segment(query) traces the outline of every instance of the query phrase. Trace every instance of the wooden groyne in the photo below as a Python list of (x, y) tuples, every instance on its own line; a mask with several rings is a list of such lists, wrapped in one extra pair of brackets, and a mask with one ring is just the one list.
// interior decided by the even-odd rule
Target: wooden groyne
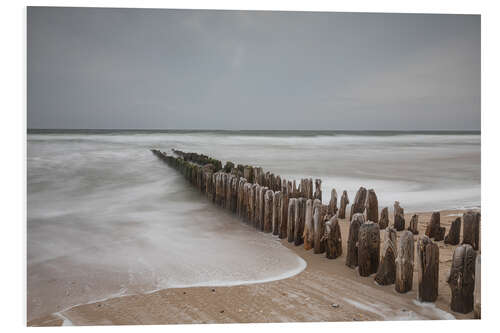
[[(338, 219), (346, 218), (349, 200), (345, 189), (337, 206), (337, 191), (332, 188), (330, 201), (327, 205), (322, 203), (321, 179), (304, 178), (299, 181), (287, 179), (258, 167), (227, 162), (223, 165), (221, 161), (202, 154), (173, 150), (171, 155), (156, 149), (152, 149), (153, 154), (179, 172), (214, 204), (232, 212), (246, 223), (265, 233), (270, 233), (295, 245), (318, 254), (324, 254), (329, 259), (336, 259), (343, 254), (341, 232)], [(351, 206), (349, 218), (350, 223), (346, 253), (346, 266), (356, 268), (360, 276), (374, 276), (376, 282), (381, 285), (394, 284), (396, 292), (405, 293), (413, 289), (413, 271), (418, 270), (418, 282), (417, 299), (424, 302), (434, 302), (438, 294), (439, 270), (439, 248), (436, 243), (445, 239), (445, 228), (440, 226), (440, 212), (433, 213), (424, 235), (418, 237), (415, 254), (415, 238), (418, 233), (418, 215), (413, 215), (405, 231), (404, 210), (398, 201), (394, 202), (393, 225), (389, 226), (389, 207), (384, 207), (379, 215), (378, 199), (374, 190), (360, 187)], [(456, 248), (449, 276), (447, 280), (452, 292), (451, 310), (462, 313), (475, 312), (475, 317), (480, 319), (480, 282), (475, 278), (481, 274), (474, 271), (480, 268), (480, 213), (469, 211), (463, 215), (463, 244)], [(460, 219), (452, 224), (445, 241), (456, 246), (460, 238)], [(380, 258), (380, 233), (385, 234)], [(396, 231), (404, 231), (397, 241)]]

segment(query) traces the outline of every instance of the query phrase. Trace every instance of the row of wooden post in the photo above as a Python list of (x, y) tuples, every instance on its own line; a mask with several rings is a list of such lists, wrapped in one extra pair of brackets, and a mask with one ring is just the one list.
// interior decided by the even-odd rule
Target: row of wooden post
[[(304, 179), (296, 187), (296, 182), (284, 179), (258, 167), (238, 165), (228, 161), (223, 168), (221, 161), (199, 154), (174, 150), (175, 156), (153, 149), (154, 154), (179, 171), (215, 204), (231, 211), (256, 228), (266, 233), (271, 233), (298, 246), (302, 244), (306, 250), (313, 249), (314, 253), (326, 253), (327, 258), (334, 259), (342, 255), (342, 239), (338, 218), (345, 219), (349, 199), (346, 190), (342, 194), (338, 208), (336, 189), (331, 190), (331, 198), (328, 205), (322, 204), (321, 180)], [(359, 276), (369, 276), (375, 273), (375, 281), (381, 285), (395, 284), (395, 290), (401, 293), (409, 292), (413, 286), (414, 256), (414, 235), (418, 234), (418, 215), (412, 215), (408, 229), (401, 234), (398, 242), (396, 231), (403, 231), (405, 227), (404, 209), (395, 201), (393, 226), (389, 226), (388, 207), (383, 208), (379, 217), (377, 196), (374, 190), (360, 187), (351, 206), (349, 232), (347, 244), (346, 265), (352, 268), (358, 267)], [(467, 313), (474, 310), (476, 317), (480, 317), (480, 282), (477, 278), (480, 268), (480, 255), (475, 254), (479, 247), (479, 235), (480, 213), (468, 212), (463, 215), (463, 244), (455, 249), (448, 281), (452, 292), (451, 309), (456, 312)], [(438, 294), (439, 272), (439, 248), (435, 242), (443, 240), (447, 243), (457, 245), (460, 239), (460, 217), (454, 221), (446, 238), (445, 228), (440, 226), (440, 212), (434, 212), (423, 236), (417, 240), (418, 300), (426, 302), (434, 302)], [(380, 257), (380, 230), (385, 230), (382, 252)]]

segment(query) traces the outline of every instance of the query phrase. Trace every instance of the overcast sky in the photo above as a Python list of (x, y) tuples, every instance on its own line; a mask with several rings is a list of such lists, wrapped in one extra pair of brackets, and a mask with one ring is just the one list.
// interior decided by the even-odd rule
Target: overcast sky
[(389, 129), (402, 130), (423, 129), (480, 129), (480, 15), (377, 14), (331, 13), (120, 9), (28, 7), (28, 128), (201, 129)]

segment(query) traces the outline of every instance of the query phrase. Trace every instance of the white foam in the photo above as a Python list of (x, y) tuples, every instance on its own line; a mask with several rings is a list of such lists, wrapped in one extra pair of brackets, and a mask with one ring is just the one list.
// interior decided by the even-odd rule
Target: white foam
[(424, 313), (438, 317), (439, 319), (448, 320), (452, 320), (456, 319), (456, 317), (450, 313), (440, 309), (436, 307), (437, 306), (433, 303), (427, 302), (420, 302), (417, 300), (413, 300), (413, 303), (418, 306), (424, 310)]

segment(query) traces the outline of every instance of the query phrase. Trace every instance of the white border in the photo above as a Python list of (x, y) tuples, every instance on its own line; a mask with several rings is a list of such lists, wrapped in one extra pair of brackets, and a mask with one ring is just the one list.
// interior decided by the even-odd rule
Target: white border
[(0, 323), (6, 332), (13, 328), (25, 330), (26, 310), (26, 68), (26, 15), (25, 6), (58, 6), (170, 8), (284, 10), (429, 13), (482, 14), (482, 178), (482, 227), (483, 265), (482, 298), (483, 320), (451, 322), (447, 321), (393, 322), (297, 324), (235, 325), (192, 325), (103, 327), (79, 328), (84, 331), (107, 330), (134, 331), (138, 329), (161, 332), (167, 330), (182, 331), (227, 332), (236, 330), (244, 332), (256, 329), (272, 329), (286, 332), (323, 329), (349, 331), (375, 331), (399, 330), (420, 332), (427, 329), (459, 332), (491, 328), (498, 316), (495, 305), (499, 296), (497, 279), (499, 275), (496, 242), (500, 231), (494, 208), (498, 201), (497, 197), (499, 161), (498, 142), (499, 107), (498, 103), (499, 47), (500, 15), (495, 1), (392, 1), (379, 0), (375, 1), (298, 1), (294, 0), (284, 1), (192, 1), (188, 0), (178, 1), (58, 1), (11, 1), (0, 10), (2, 53), (2, 122), (1, 141), (2, 147), (1, 179), (2, 189), (1, 195), (2, 218), (1, 225), (2, 285), (6, 295), (1, 296)]

